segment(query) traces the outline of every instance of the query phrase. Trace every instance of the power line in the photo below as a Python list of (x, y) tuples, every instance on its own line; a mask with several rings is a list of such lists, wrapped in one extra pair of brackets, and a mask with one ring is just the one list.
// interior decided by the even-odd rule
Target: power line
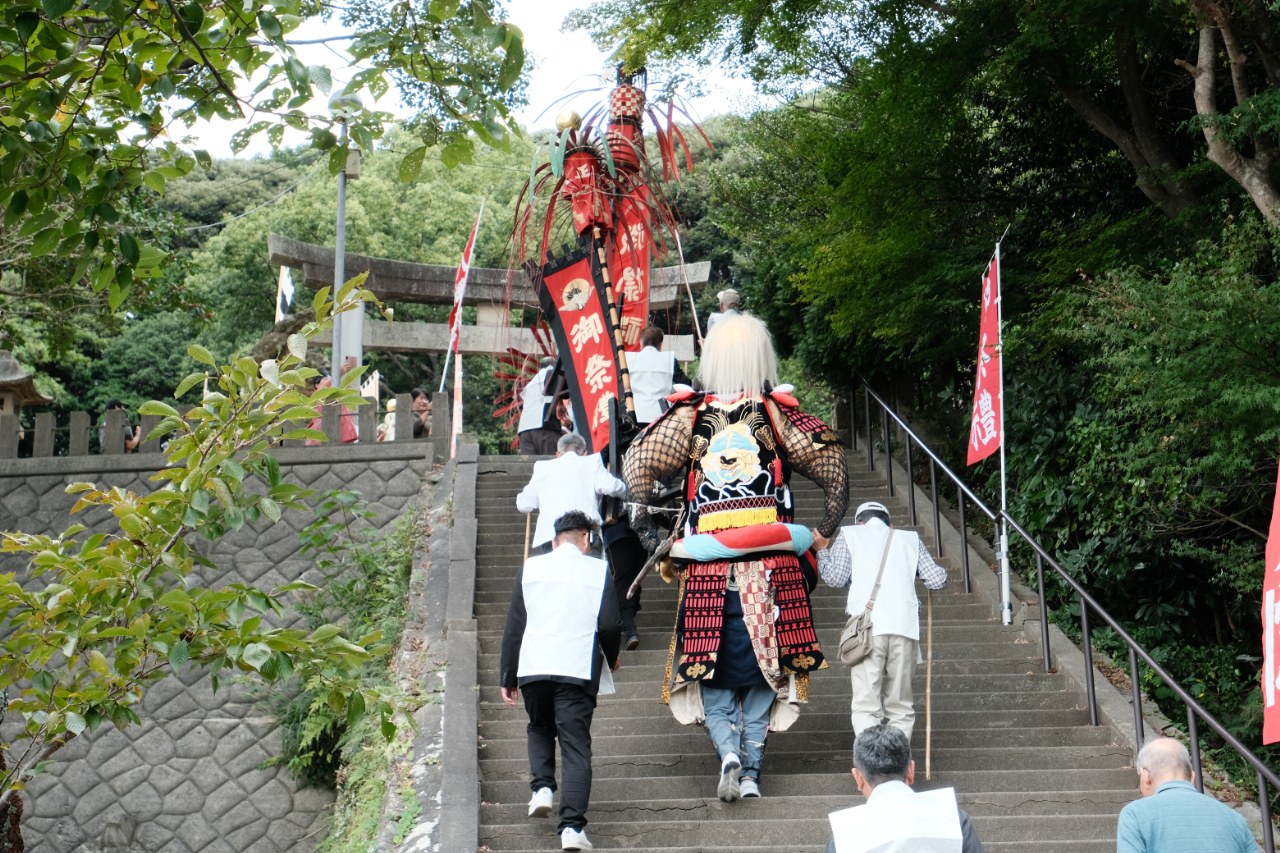
[(215, 223), (191, 227), (185, 230), (191, 231), (200, 230), (220, 226), (247, 216), (273, 203), (314, 176), (320, 169), (319, 164), (312, 172), (271, 199), (251, 209), (231, 218)]

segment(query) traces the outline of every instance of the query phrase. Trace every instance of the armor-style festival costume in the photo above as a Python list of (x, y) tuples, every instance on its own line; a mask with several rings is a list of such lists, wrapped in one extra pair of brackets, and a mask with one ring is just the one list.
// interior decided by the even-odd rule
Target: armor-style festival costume
[[(799, 410), (797, 400), (785, 393), (736, 395), (723, 400), (715, 395), (687, 392), (670, 397), (671, 408), (636, 439), (625, 459), (623, 473), (632, 503), (646, 505), (657, 481), (682, 482), (688, 503), (682, 535), (734, 533), (735, 543), (749, 542), (754, 529), (766, 542), (773, 525), (793, 523), (794, 505), (789, 485), (793, 470), (817, 483), (825, 493), (825, 515), (818, 529), (825, 536), (834, 533), (846, 510), (848, 498), (846, 456), (834, 432), (823, 422)], [(691, 561), (681, 570), (678, 612), (663, 692), (665, 702), (695, 682), (710, 682), (715, 676), (727, 596), (735, 586), (759, 668), (781, 704), (807, 698), (808, 673), (827, 666), (814, 631), (801, 560), (791, 549), (755, 551), (735, 560)], [(631, 523), (650, 552), (658, 546), (658, 535), (646, 508), (635, 506)], [(794, 710), (781, 724), (770, 726), (778, 731), (794, 719)], [(699, 716), (675, 709), (678, 718)]]

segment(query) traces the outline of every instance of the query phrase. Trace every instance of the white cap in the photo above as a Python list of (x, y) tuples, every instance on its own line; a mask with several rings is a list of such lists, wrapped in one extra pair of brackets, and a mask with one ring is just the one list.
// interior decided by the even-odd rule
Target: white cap
[(870, 511), (877, 511), (882, 512), (886, 515), (890, 514), (888, 509), (882, 503), (875, 501), (869, 501), (860, 505), (855, 512), (854, 517), (855, 519), (863, 513)]
[(734, 289), (728, 289), (720, 291), (717, 295), (717, 298), (720, 304), (724, 305), (731, 308), (738, 307), (741, 303), (740, 294)]

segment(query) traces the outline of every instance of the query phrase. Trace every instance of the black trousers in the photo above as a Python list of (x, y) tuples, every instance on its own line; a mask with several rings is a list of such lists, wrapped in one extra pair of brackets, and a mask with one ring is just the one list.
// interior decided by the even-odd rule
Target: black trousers
[(521, 685), (529, 721), (527, 729), (528, 751), (532, 777), (531, 788), (534, 792), (544, 787), (556, 791), (555, 770), (555, 747), (558, 738), (563, 763), (558, 832), (566, 828), (583, 829), (587, 823), (586, 812), (588, 807), (592, 777), (590, 729), (596, 701), (581, 685), (539, 680)]
[(557, 445), (562, 432), (542, 428), (529, 430), (519, 433), (519, 455), (555, 456), (557, 452)]
[(648, 559), (648, 555), (639, 539), (634, 536), (626, 536), (614, 542), (609, 548), (609, 561), (614, 573), (614, 586), (616, 591), (620, 614), (624, 629), (624, 645), (627, 637), (635, 632), (636, 613), (640, 610), (640, 599), (641, 589), (637, 589), (634, 597), (627, 600), (627, 592)]

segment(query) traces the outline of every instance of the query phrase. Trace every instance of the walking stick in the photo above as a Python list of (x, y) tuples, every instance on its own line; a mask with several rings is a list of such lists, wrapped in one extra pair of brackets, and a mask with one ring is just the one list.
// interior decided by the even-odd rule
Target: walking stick
[(525, 562), (529, 562), (529, 527), (534, 519), (534, 514), (531, 512), (526, 512), (525, 517)]
[(932, 707), (931, 687), (932, 675), (932, 642), (933, 638), (932, 629), (933, 624), (932, 611), (932, 590), (928, 591), (927, 622), (927, 660), (926, 683), (926, 755), (925, 759), (926, 781), (931, 778), (931, 729)]

